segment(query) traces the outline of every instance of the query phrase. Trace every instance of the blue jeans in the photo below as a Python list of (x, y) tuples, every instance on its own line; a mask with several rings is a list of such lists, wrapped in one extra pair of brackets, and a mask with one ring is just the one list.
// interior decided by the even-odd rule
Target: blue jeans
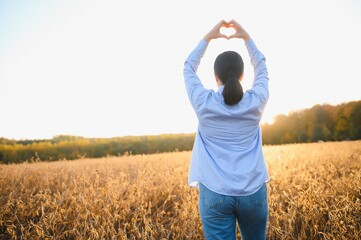
[(222, 195), (214, 192), (205, 187), (203, 184), (199, 183), (199, 208), (204, 234), (207, 240), (214, 239), (231, 240), (236, 239), (236, 220), (237, 222), (242, 236), (242, 240), (257, 239), (257, 240), (266, 239), (266, 230), (268, 218), (268, 208), (267, 187), (265, 183), (262, 186), (256, 193), (248, 196), (232, 196)]

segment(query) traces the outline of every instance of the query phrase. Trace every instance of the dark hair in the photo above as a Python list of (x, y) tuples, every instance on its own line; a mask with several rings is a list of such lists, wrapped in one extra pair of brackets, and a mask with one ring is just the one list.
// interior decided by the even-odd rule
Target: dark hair
[(224, 98), (224, 102), (228, 105), (233, 105), (238, 103), (242, 99), (243, 95), (243, 89), (240, 83), (240, 78), (243, 73), (244, 69), (244, 65), (242, 57), (236, 52), (232, 51), (227, 51), (220, 54), (216, 59), (214, 65), (214, 69), (215, 73), (224, 85), (223, 93), (222, 94)]

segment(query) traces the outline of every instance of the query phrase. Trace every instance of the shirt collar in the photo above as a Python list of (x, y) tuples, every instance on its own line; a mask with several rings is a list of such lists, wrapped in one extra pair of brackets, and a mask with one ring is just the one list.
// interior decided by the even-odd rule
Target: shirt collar
[(223, 85), (219, 87), (217, 92), (219, 93), (223, 93), (224, 85)]

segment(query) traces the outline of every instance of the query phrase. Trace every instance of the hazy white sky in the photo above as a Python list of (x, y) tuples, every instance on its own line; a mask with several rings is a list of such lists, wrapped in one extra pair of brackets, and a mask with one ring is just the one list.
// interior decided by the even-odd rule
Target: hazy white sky
[[(195, 132), (197, 121), (186, 94), (182, 73), (184, 60), (210, 28), (220, 20), (236, 19), (246, 28), (266, 57), (270, 76), (270, 99), (262, 121), (271, 121), (275, 115), (324, 103), (334, 104), (361, 99), (361, 73), (360, 68), (361, 44), (361, 0), (304, 0), (292, 1), (286, 0), (266, 1), (171, 1), (161, 0), (145, 1), (50, 1), (0, 0), (0, 137), (23, 139), (50, 138), (61, 133), (89, 137), (105, 137), (170, 133)], [(250, 88), (253, 75), (246, 50), (241, 40), (217, 40), (210, 44), (199, 69), (199, 75), (206, 87), (216, 89), (212, 68), (215, 57), (224, 50), (236, 50), (242, 55), (246, 63), (244, 88)]]

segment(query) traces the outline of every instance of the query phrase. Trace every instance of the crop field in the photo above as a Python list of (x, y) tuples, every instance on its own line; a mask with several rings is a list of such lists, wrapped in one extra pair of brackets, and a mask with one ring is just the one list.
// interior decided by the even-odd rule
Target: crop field
[[(204, 239), (198, 212), (198, 190), (187, 186), (190, 152), (174, 152), (161, 154), (111, 157), (96, 159), (82, 159), (70, 161), (27, 163), (15, 165), (0, 165), (0, 239)], [(360, 141), (338, 142), (282, 145), (283, 146), (264, 146), (264, 152), (271, 180), (268, 184), (269, 194), (269, 223), (267, 231), (267, 239), (361, 239), (361, 140)]]

